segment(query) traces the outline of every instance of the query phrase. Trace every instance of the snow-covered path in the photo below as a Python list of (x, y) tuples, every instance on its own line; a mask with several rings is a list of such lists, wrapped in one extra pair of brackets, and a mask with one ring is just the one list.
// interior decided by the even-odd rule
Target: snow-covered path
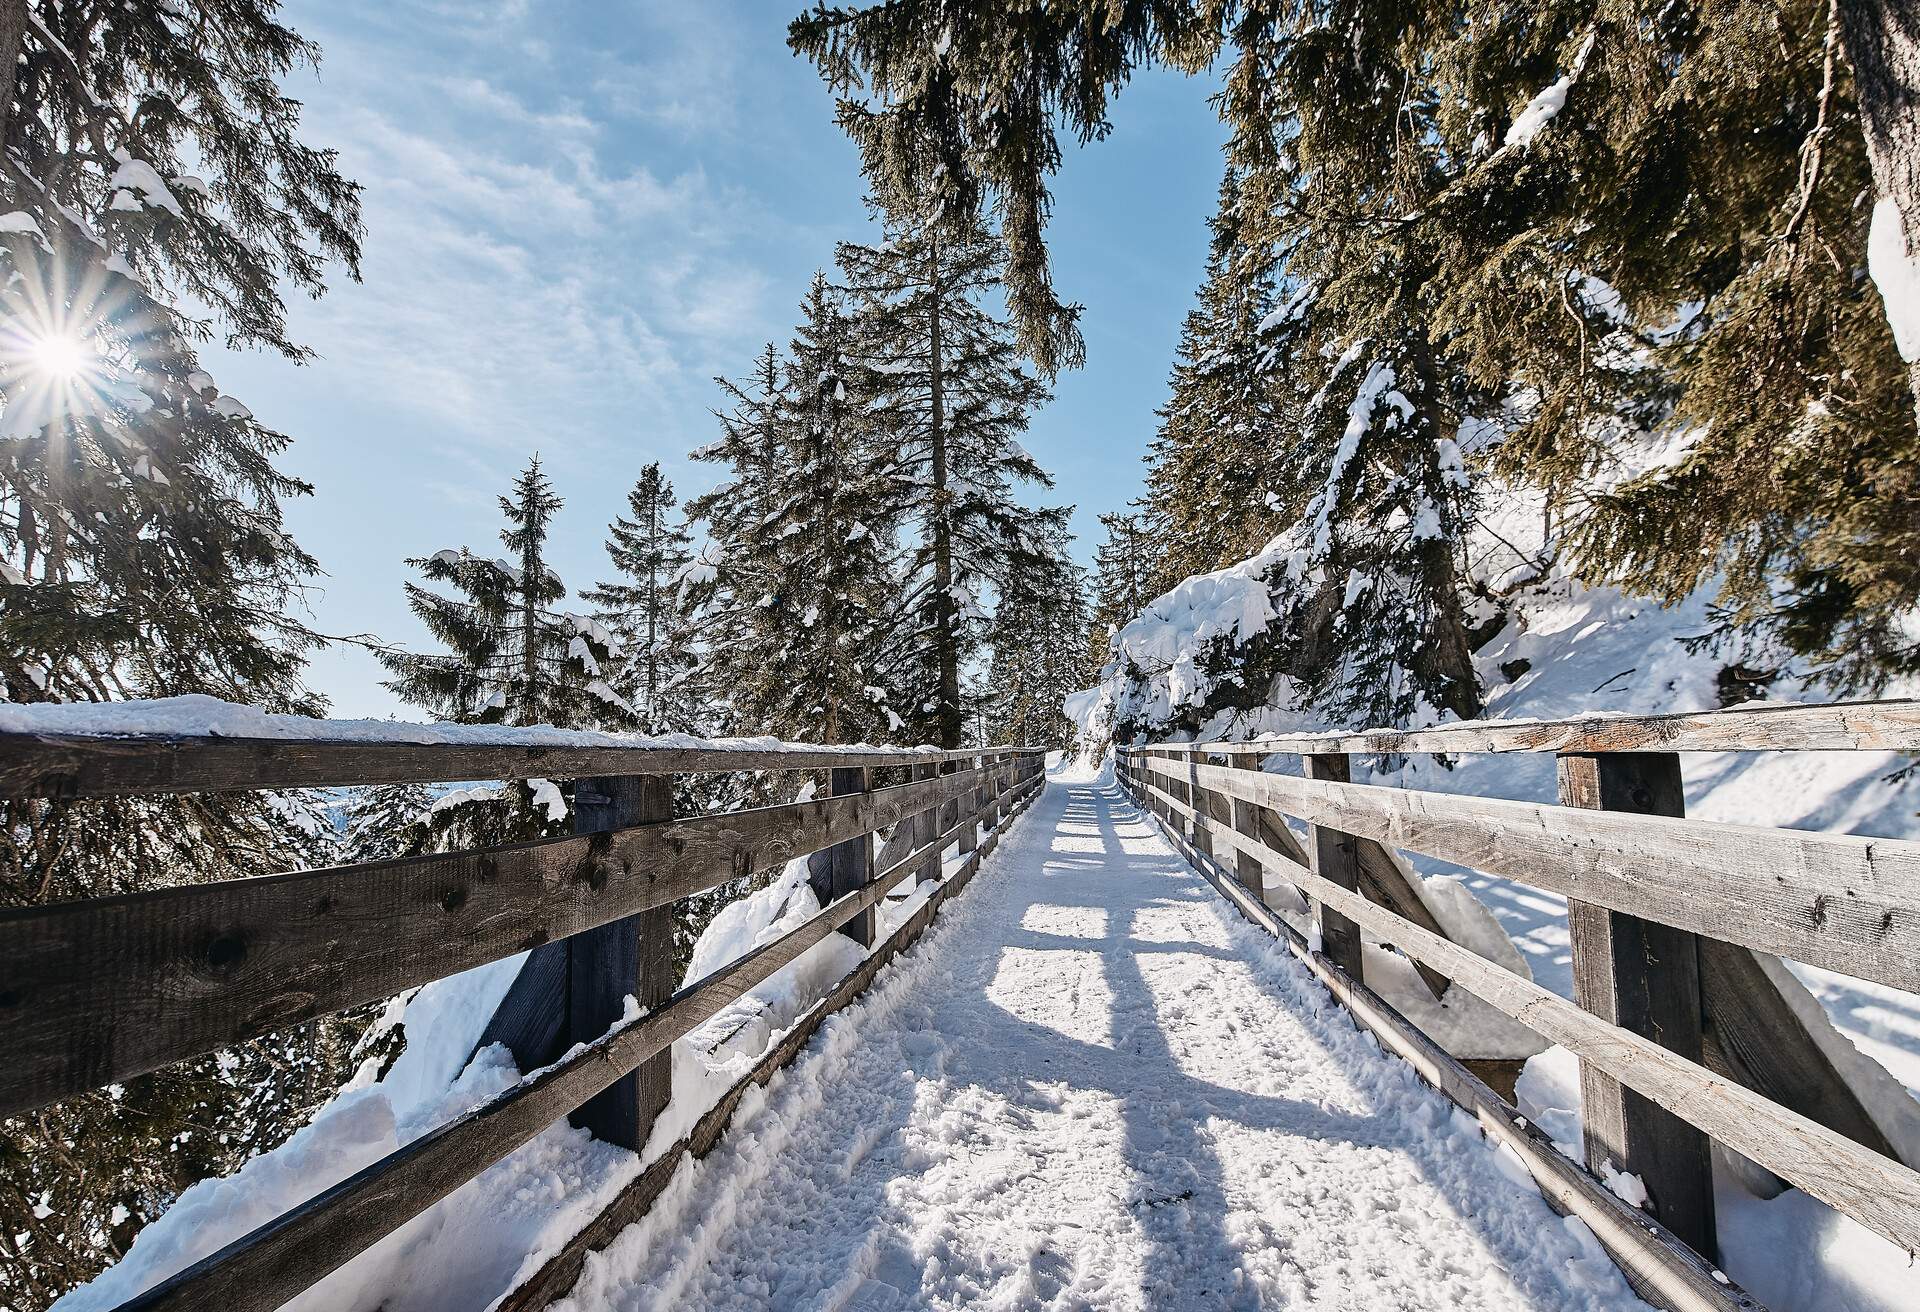
[(749, 1107), (715, 1153), (679, 1177), (650, 1217), (593, 1260), (567, 1308), (641, 1309), (1174, 1308), (1501, 1309), (1641, 1308), (1585, 1228), (1552, 1215), (1515, 1162), (1490, 1152), (1473, 1123), (1376, 1047), (1288, 955), (1242, 921), (1177, 857), (1110, 780), (1056, 774), (975, 879), (865, 1001), (832, 1020), (796, 1064)]

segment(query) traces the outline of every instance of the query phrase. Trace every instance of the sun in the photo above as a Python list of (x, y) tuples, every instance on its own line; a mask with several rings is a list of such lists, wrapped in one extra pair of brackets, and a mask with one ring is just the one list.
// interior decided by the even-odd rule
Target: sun
[(52, 379), (71, 380), (86, 372), (94, 359), (93, 353), (84, 342), (75, 337), (63, 334), (51, 334), (38, 338), (29, 344), (27, 353), (30, 364), (35, 370)]

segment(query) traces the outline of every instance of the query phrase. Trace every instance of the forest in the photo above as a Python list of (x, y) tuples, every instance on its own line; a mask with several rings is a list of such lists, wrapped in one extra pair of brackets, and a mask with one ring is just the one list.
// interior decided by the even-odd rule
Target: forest
[[(914, 0), (808, 8), (784, 32), (858, 152), (870, 230), (845, 234), (781, 295), (795, 307), (786, 341), (740, 342), (702, 430), (654, 437), (618, 471), (627, 509), (604, 526), (569, 512), (531, 436), (486, 540), (405, 547), (404, 603), (431, 645), (329, 635), (301, 617), (322, 563), (293, 537), (284, 509), (319, 492), (283, 470), (301, 415), (255, 415), (202, 367), (209, 342), (307, 364), (288, 306), (361, 277), (363, 193), (284, 88), (323, 54), (267, 0), (156, 5), (0, 0), (0, 59), (16, 71), (0, 119), (0, 701), (21, 705), (207, 695), (280, 714), (326, 715), (308, 663), (328, 643), (363, 642), (414, 719), (669, 736), (958, 747), (1016, 743), (1097, 756), (1110, 742), (1304, 728), (1417, 727), (1505, 712), (1547, 659), (1521, 641), (1551, 608), (1597, 597), (1665, 624), (1658, 638), (1717, 704), (1906, 692), (1920, 673), (1920, 189), (1914, 33), (1877, 0), (1706, 0), (1664, 5), (1349, 0)], [(378, 1077), (406, 1041), (394, 1007), (374, 1004), (0, 1122), (0, 1305), (36, 1311), (111, 1264), (187, 1188), (281, 1144), (350, 1079)], [(1130, 82), (1152, 69), (1208, 80), (1225, 140), (1203, 274), (1184, 319), (1134, 501), (1097, 509), (1103, 540), (1076, 542), (1062, 492), (1022, 439), (1086, 354), (1081, 307), (1053, 278), (1050, 188), (1078, 150), (1099, 151)], [(569, 833), (568, 780), (0, 804), (0, 909)], [(788, 801), (765, 773), (682, 776), (679, 815)], [(692, 898), (675, 928), (683, 968), (712, 919), (765, 876)], [(585, 535), (605, 541), (597, 576), (561, 579), (551, 545)], [(1607, 682), (1576, 706), (1626, 709), (1645, 685)], [(662, 467), (685, 456), (707, 481), (677, 488)]]

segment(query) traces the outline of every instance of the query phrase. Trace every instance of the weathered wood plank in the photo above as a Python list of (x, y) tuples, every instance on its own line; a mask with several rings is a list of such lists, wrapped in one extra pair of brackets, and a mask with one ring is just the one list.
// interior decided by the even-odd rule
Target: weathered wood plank
[[(808, 1010), (681, 1140), (624, 1189), (603, 1212), (561, 1246), (560, 1251), (528, 1279), (500, 1300), (492, 1312), (537, 1312), (567, 1294), (577, 1282), (589, 1254), (606, 1248), (621, 1232), (644, 1217), (685, 1163), (705, 1157), (724, 1135), (742, 1098), (752, 1086), (765, 1086), (777, 1071), (792, 1063), (827, 1017), (843, 1009), (867, 988), (885, 965), (913, 944), (936, 916), (943, 902), (961, 892), (998, 841), (998, 833), (990, 833), (970, 854), (968, 862), (947, 878), (922, 907), (818, 1003)], [(1033, 801), (1039, 790), (1029, 790), (1013, 808), (1009, 820)]]
[(1197, 766), (1202, 782), (1249, 801), (1399, 848), (1411, 849), (1619, 911), (1910, 990), (1920, 989), (1920, 843), (1578, 809)]
[(788, 747), (763, 749), (669, 748), (639, 746), (521, 746), (488, 744), (360, 742), (313, 739), (258, 739), (159, 735), (113, 736), (0, 733), (0, 798), (92, 798), (115, 796), (374, 785), (383, 783), (763, 770), (809, 770), (845, 766), (883, 766), (962, 759), (972, 753), (928, 748), (836, 748)]
[(1908, 1251), (1920, 1251), (1920, 1174), (1638, 1035), (1605, 1022), (1563, 998), (1308, 871), (1299, 875), (1310, 892), (1412, 956), (1429, 962), (1483, 1001), (1604, 1070), (1607, 1074)]
[(597, 1040), (548, 1069), (415, 1140), (122, 1305), (114, 1312), (155, 1312), (216, 1306), (224, 1312), (270, 1312), (499, 1160), (740, 997), (877, 902), (911, 870), (903, 864), (829, 906), (793, 930), (682, 989), (662, 1008)]
[(677, 900), (721, 882), (902, 820), (971, 781), (962, 774), (843, 799), (824, 799), (501, 848), (297, 872), (0, 913), (0, 1078), (0, 1114), (19, 1112), (225, 1045), (365, 1002)]
[(1703, 1065), (1871, 1149), (1898, 1160), (1901, 1156), (1863, 1106), (1857, 1093), (1827, 1058), (1752, 949), (1703, 937), (1700, 942), (1702, 1000), (1706, 1026)]
[[(1765, 1312), (1763, 1306), (1654, 1220), (1621, 1201), (1592, 1176), (1562, 1156), (1545, 1136), (1461, 1062), (1447, 1053), (1383, 999), (1323, 955), (1312, 953), (1303, 937), (1254, 898), (1196, 861), (1195, 869), (1248, 920), (1283, 943), (1384, 1047), (1406, 1060), (1425, 1081), (1477, 1119), (1485, 1135), (1513, 1150), (1528, 1170), (1549, 1206), (1562, 1215), (1576, 1215), (1590, 1226), (1636, 1293), (1652, 1305), (1675, 1312)], [(1197, 853), (1166, 829), (1191, 860)]]
[[(629, 994), (648, 1010), (661, 1006), (673, 995), (676, 977), (673, 960), (674, 911), (670, 905), (657, 907), (598, 927), (565, 940), (569, 955), (568, 1043), (591, 1042), (621, 1020)], [(663, 1051), (569, 1113), (569, 1121), (602, 1141), (637, 1151), (643, 1146), (653, 1121), (671, 1097), (671, 1056)], [(577, 781), (574, 794), (575, 832), (588, 834), (673, 819), (673, 794), (670, 776), (607, 776)]]
[[(1434, 933), (1450, 938), (1414, 887), (1415, 874), (1399, 854), (1373, 840), (1352, 835), (1361, 891), (1374, 901), (1384, 905)], [(1311, 868), (1311, 856), (1278, 813), (1234, 797), (1231, 801), (1233, 828), (1254, 842), (1275, 850), (1301, 866)], [(1436, 1000), (1443, 996), (1450, 982), (1431, 967), (1415, 961), (1415, 971)], [(1255, 848), (1234, 847), (1242, 879), (1262, 868)], [(1257, 760), (1242, 757), (1242, 762), (1228, 768), (1258, 770)], [(1257, 891), (1262, 886), (1256, 883), (1248, 885)], [(1156, 792), (1154, 802), (1163, 800)]]
[[(874, 874), (872, 843), (866, 834), (860, 834), (817, 854), (813, 859), (825, 859), (825, 881), (815, 880), (814, 888), (823, 904), (856, 891), (870, 882)], [(830, 774), (833, 796), (842, 797), (864, 794), (868, 791), (868, 771), (861, 767), (835, 767)], [(876, 922), (874, 909), (870, 906), (839, 926), (839, 931), (865, 948), (875, 942)]]
[[(1696, 1064), (1703, 1062), (1699, 938), (1685, 931), (1570, 898), (1567, 915), (1573, 962), (1574, 1000), (1592, 1015), (1643, 1037)], [(1589, 1168), (1602, 1175), (1608, 1166), (1639, 1176), (1647, 1191), (1648, 1209), (1696, 1250), (1711, 1258), (1718, 1254), (1709, 1139), (1699, 1128), (1621, 1084), (1594, 1062), (1584, 1058), (1580, 1061), (1585, 1155)], [(1684, 793), (1678, 756), (1668, 753), (1637, 752), (1609, 754), (1561, 754), (1557, 764), (1561, 801), (1565, 806), (1670, 816), (1685, 815)]]
[(1543, 752), (1849, 750), (1920, 752), (1920, 699), (1886, 699), (1816, 705), (1763, 704), (1700, 712), (1653, 715), (1599, 715), (1544, 722), (1474, 721), (1412, 731), (1389, 730), (1303, 735), (1280, 735), (1249, 743), (1186, 743), (1157, 745), (1149, 750), (1170, 755), (1210, 753), (1304, 754), (1326, 752), (1361, 754)]
[[(1359, 889), (1359, 862), (1354, 838), (1338, 829), (1316, 822), (1309, 824), (1309, 847), (1313, 872), (1323, 880), (1347, 889)], [(1310, 901), (1314, 923), (1319, 932), (1323, 951), (1330, 960), (1355, 979), (1363, 979), (1363, 946), (1358, 924), (1318, 900)], [(1306, 756), (1305, 761), (1310, 778), (1346, 784), (1349, 778), (1349, 760), (1344, 754), (1326, 753)]]

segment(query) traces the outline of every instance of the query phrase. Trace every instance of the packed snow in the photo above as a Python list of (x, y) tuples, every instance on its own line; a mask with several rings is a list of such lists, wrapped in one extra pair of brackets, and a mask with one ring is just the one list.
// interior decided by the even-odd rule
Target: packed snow
[(593, 1259), (565, 1310), (762, 1309), (1330, 1307), (1608, 1309), (1641, 1307), (1591, 1235), (1554, 1217), (1532, 1185), (1507, 1171), (1474, 1124), (1367, 1037), (1285, 951), (1242, 921), (1166, 845), (1106, 776), (1060, 773), (962, 897), (949, 905), (923, 942), (774, 1081), (706, 1162), (680, 1173), (652, 1214)]

